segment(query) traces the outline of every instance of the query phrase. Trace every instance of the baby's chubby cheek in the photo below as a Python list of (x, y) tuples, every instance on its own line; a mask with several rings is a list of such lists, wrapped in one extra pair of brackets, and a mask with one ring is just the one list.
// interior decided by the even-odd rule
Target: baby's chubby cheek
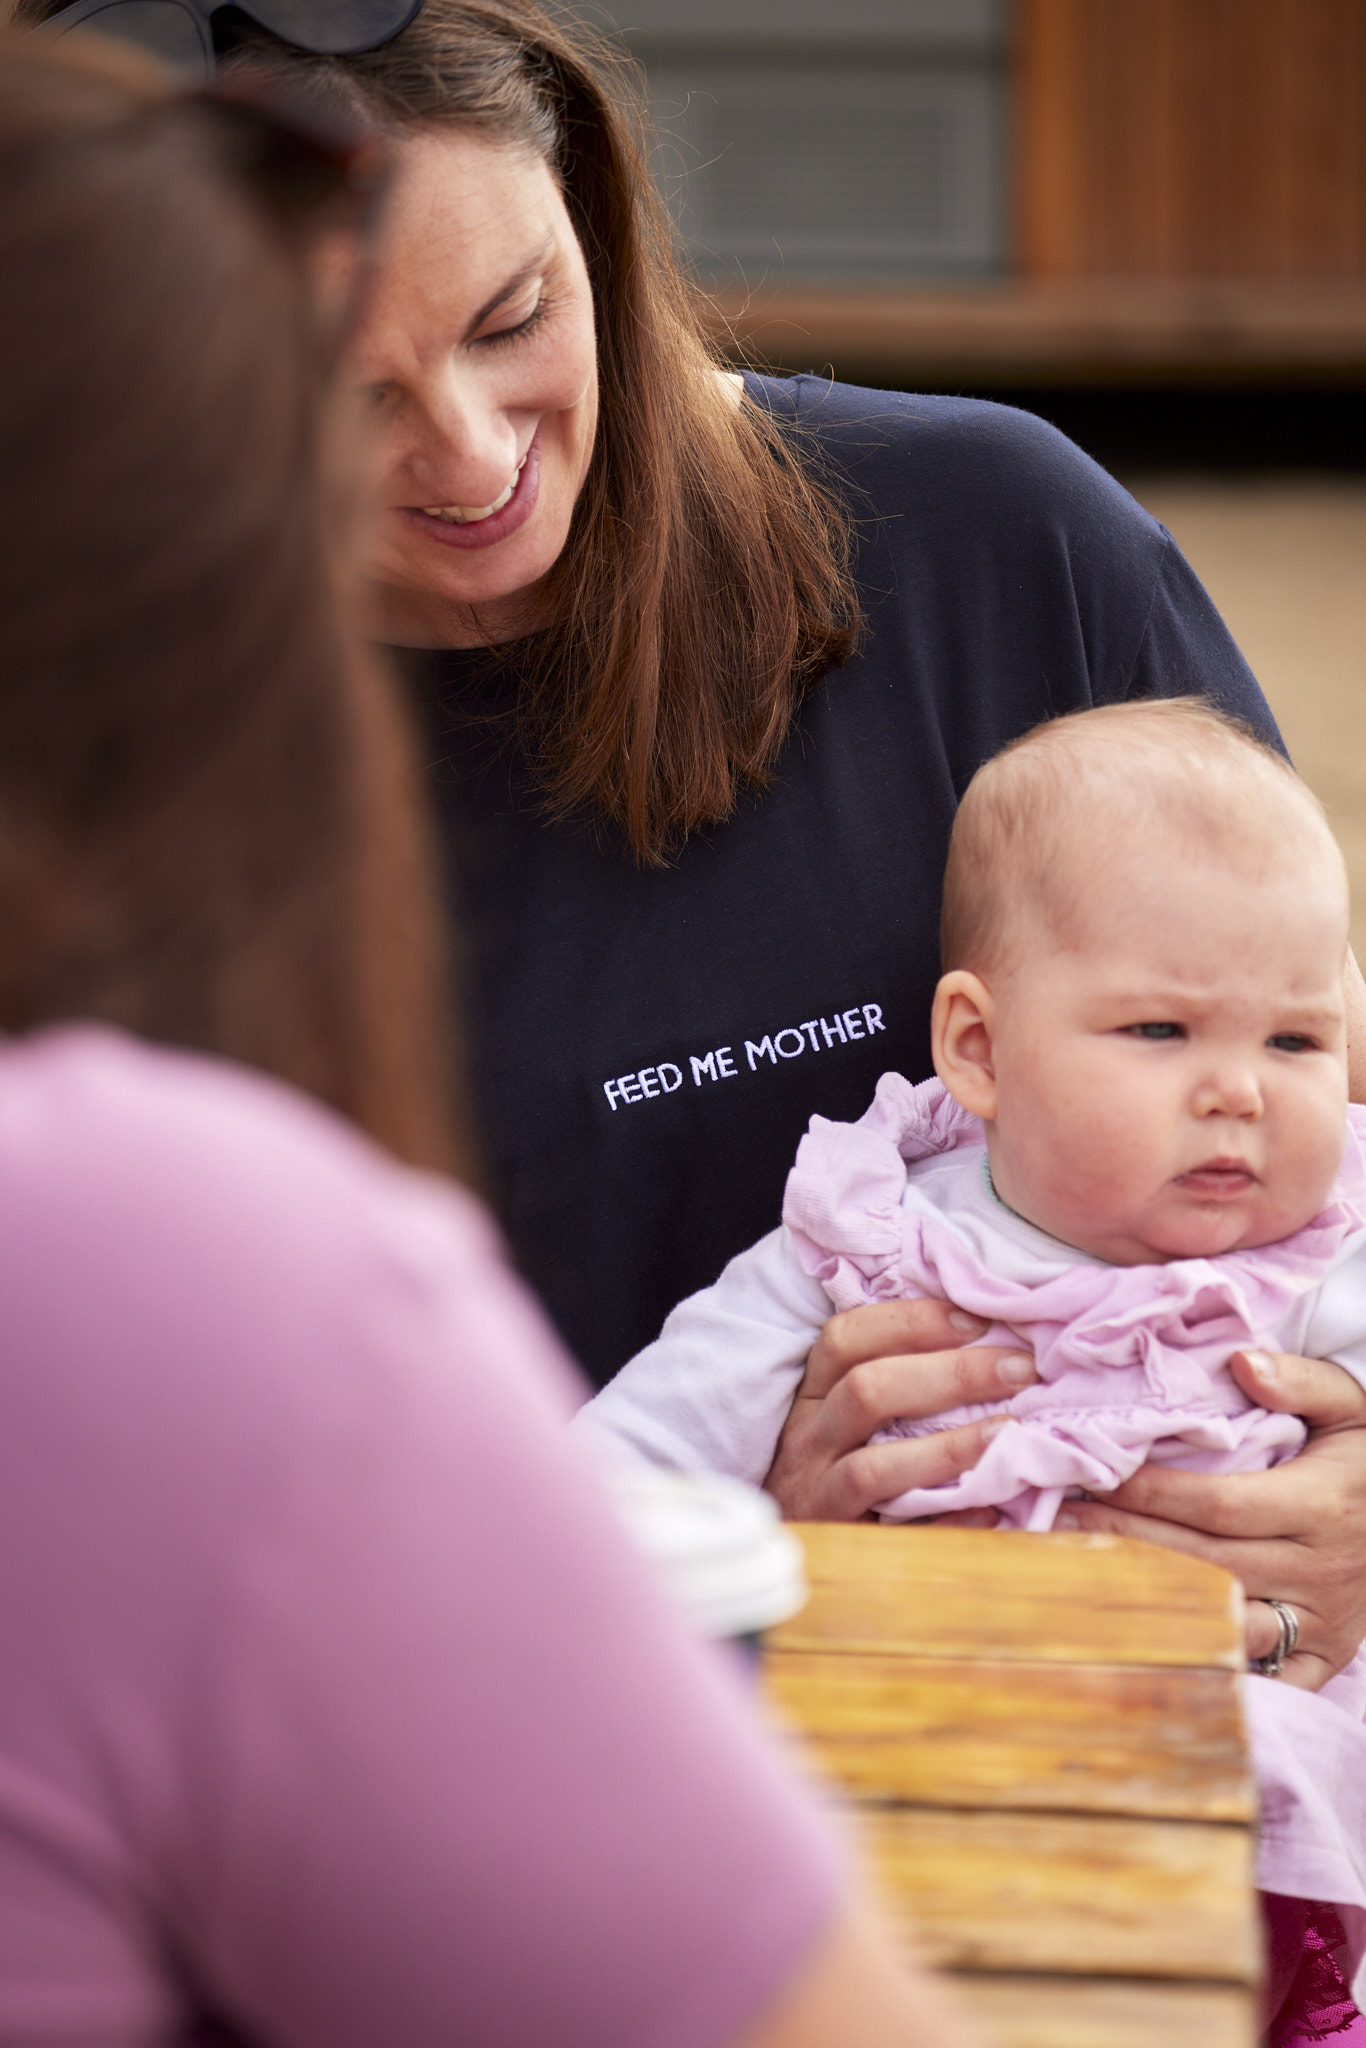
[(1081, 1248), (1151, 1200), (1166, 1177), (1142, 1133), (1108, 1112), (1073, 1119), (1065, 1114), (1001, 1118), (989, 1139), (989, 1152), (993, 1181), (999, 1195), (1020, 1214), (1050, 1234)]

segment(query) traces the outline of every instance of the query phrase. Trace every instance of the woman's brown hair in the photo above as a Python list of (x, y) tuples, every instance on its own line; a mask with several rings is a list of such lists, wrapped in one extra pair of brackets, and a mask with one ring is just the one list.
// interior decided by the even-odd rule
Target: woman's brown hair
[(328, 335), (297, 232), (251, 181), (241, 118), (174, 99), (135, 62), (61, 54), (3, 35), (0, 50), (0, 480), (6, 537), (0, 572), (0, 1027), (14, 1033), (72, 1017), (105, 1020), (148, 1038), (249, 1062), (323, 1098), (407, 1161), (453, 1163), (438, 918), (408, 738), (388, 680), (363, 653), (336, 600), (344, 495), (329, 481), (332, 411), (323, 371)]
[(569, 17), (553, 21), (529, 0), (427, 0), (416, 20), (392, 42), (359, 57), (315, 58), (252, 39), (243, 47), (254, 63), (265, 60), (393, 133), (460, 123), (541, 155), (557, 173), (587, 260), (598, 323), (601, 402), (597, 443), (565, 551), (553, 576), (554, 627), (517, 649), (522, 740), (557, 808), (588, 808), (617, 822), (637, 857), (657, 861), (684, 835), (725, 818), (742, 786), (764, 784), (805, 685), (848, 656), (859, 628), (846, 513), (795, 434), (724, 388), (702, 322), (699, 295), (677, 264), (673, 231), (648, 171), (635, 69), (611, 44)]

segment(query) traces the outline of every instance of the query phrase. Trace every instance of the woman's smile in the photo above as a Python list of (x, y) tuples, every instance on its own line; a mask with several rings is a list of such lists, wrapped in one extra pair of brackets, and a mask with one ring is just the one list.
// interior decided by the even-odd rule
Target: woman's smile
[(540, 478), (539, 437), (535, 436), (504, 491), (492, 504), (478, 509), (459, 505), (400, 508), (426, 537), (440, 546), (467, 549), (489, 548), (508, 538), (528, 521), (536, 509)]

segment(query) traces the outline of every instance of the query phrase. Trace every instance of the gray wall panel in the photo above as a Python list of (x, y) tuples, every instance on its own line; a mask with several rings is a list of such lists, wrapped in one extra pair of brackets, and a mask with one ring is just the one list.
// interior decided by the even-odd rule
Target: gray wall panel
[(667, 142), (660, 159), (664, 182), (701, 274), (716, 281), (742, 278), (749, 283), (993, 273), (1002, 255), (999, 146), (1001, 89), (997, 77), (965, 70), (936, 73), (910, 66), (728, 66), (700, 55), (691, 65), (661, 64), (650, 73), (658, 122)]
[(711, 43), (760, 40), (779, 44), (797, 40), (847, 47), (862, 41), (917, 43), (966, 50), (998, 49), (1005, 36), (1006, 0), (619, 0), (614, 12), (619, 24), (629, 35), (672, 40), (682, 37)]
[(885, 281), (996, 275), (1004, 268), (1003, 139), (1005, 116), (1006, 0), (616, 0), (616, 18), (645, 67), (661, 139), (657, 170), (701, 275), (709, 282)]

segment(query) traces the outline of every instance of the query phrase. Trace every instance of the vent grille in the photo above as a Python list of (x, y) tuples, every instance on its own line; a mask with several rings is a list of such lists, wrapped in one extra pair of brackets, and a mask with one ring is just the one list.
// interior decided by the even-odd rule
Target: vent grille
[(700, 273), (710, 281), (760, 283), (994, 273), (1004, 261), (1000, 203), (1002, 84), (991, 65), (933, 67), (912, 62), (864, 60), (845, 64), (785, 63), (777, 50), (763, 63), (707, 60), (703, 53), (649, 65), (649, 79), (660, 133), (662, 178)]

